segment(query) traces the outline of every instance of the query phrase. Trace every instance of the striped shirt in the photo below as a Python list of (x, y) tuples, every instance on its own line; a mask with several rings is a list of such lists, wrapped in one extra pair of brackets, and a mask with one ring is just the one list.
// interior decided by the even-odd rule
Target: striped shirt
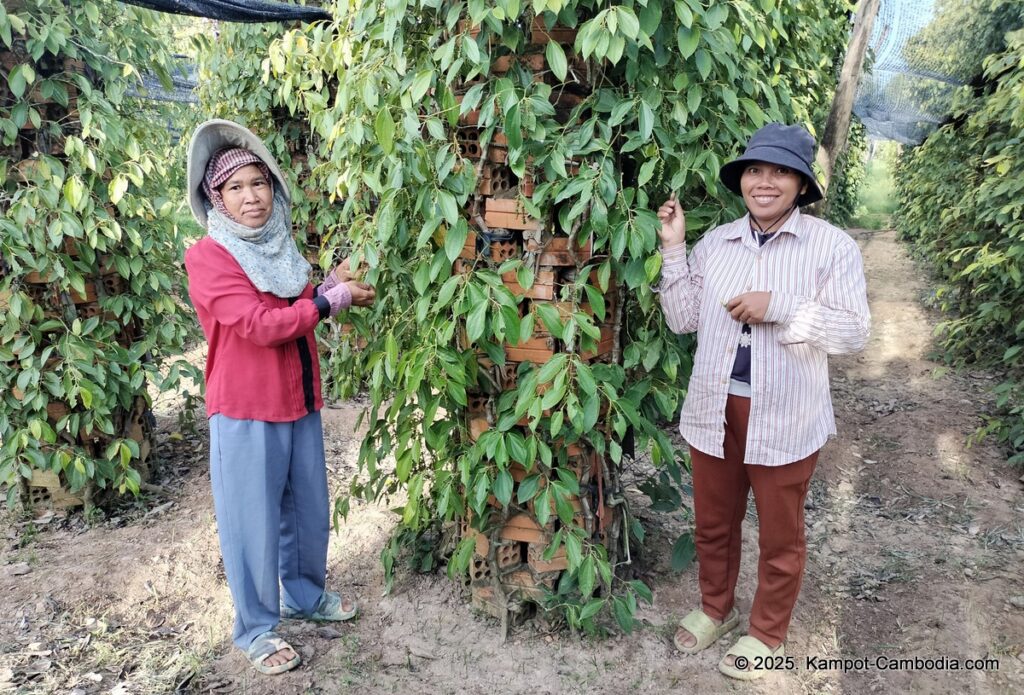
[(772, 238), (760, 248), (750, 233), (749, 215), (711, 230), (698, 241), (688, 259), (683, 244), (665, 250), (659, 294), (669, 328), (676, 333), (697, 332), (698, 346), (680, 421), (680, 434), (697, 450), (718, 458), (724, 457), (725, 407), (742, 324), (732, 318), (723, 305), (737, 295), (754, 290), (772, 293), (763, 323), (751, 325), (751, 407), (744, 463), (775, 466), (795, 462), (818, 450), (836, 431), (829, 389), (827, 355), (855, 352), (863, 349), (869, 333), (870, 319), (861, 254), (855, 242), (843, 230), (796, 210)]

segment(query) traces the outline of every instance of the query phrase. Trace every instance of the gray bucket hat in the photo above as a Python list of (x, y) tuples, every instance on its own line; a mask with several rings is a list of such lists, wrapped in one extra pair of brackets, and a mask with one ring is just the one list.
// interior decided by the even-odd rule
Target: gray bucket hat
[(802, 174), (807, 184), (807, 191), (798, 197), (797, 206), (803, 206), (821, 200), (823, 196), (811, 167), (815, 154), (815, 140), (802, 126), (789, 126), (778, 123), (771, 123), (762, 127), (751, 136), (744, 154), (738, 158), (722, 166), (720, 170), (720, 181), (732, 192), (741, 195), (740, 180), (743, 170), (748, 163), (760, 161), (785, 166)]
[(187, 154), (187, 176), (189, 204), (195, 218), (203, 227), (207, 228), (207, 197), (202, 188), (202, 183), (209, 160), (217, 152), (226, 147), (239, 147), (251, 151), (265, 163), (276, 180), (275, 184), (290, 203), (290, 192), (278, 164), (260, 138), (243, 126), (231, 121), (220, 119), (211, 119), (198, 126), (192, 135)]

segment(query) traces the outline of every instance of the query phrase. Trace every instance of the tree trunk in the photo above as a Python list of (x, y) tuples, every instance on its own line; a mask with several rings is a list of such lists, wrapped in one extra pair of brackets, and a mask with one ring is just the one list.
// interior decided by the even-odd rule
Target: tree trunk
[(850, 124), (853, 103), (860, 77), (864, 58), (876, 15), (878, 11), (880, 0), (860, 0), (848, 48), (832, 104), (816, 159), (822, 173), (826, 201), (836, 161), (846, 146)]

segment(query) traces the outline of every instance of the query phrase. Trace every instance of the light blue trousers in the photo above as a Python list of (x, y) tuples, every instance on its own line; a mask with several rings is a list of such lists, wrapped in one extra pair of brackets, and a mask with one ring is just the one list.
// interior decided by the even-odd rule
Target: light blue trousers
[(211, 478), (219, 538), (227, 578), (236, 613), (233, 642), (245, 651), (257, 635), (276, 627), (280, 619), (281, 589), (285, 606), (307, 613), (314, 611), (325, 589), (330, 519), (322, 425), (319, 411), (293, 422), (277, 423), (249, 420), (237, 420), (216, 413), (210, 419), (210, 445)]

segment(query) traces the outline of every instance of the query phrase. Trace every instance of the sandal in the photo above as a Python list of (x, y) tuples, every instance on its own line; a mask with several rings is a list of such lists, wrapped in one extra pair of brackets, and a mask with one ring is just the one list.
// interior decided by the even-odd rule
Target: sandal
[(681, 620), (679, 627), (689, 632), (696, 640), (696, 644), (691, 646), (684, 645), (680, 639), (678, 630), (673, 639), (674, 645), (680, 652), (691, 655), (705, 649), (737, 626), (739, 621), (739, 613), (735, 606), (720, 625), (716, 625), (711, 618), (700, 609), (693, 610)]
[(338, 593), (325, 590), (320, 599), (315, 610), (308, 615), (298, 610), (287, 607), (282, 603), (280, 610), (280, 617), (286, 619), (302, 619), (316, 621), (333, 622), (349, 620), (357, 614), (359, 608), (353, 600), (351, 610), (345, 611), (342, 607), (344, 602)]
[[(254, 639), (246, 653), (247, 659), (258, 672), (265, 675), (276, 675), (294, 669), (301, 663), (301, 659), (297, 651), (274, 631), (268, 631), (259, 635)], [(295, 655), (292, 659), (282, 664), (271, 666), (264, 665), (267, 658), (285, 649), (290, 649)]]
[[(732, 678), (747, 681), (754, 680), (762, 677), (772, 669), (763, 665), (765, 661), (777, 657), (785, 657), (785, 651), (784, 644), (780, 644), (774, 651), (757, 638), (750, 635), (743, 635), (726, 654), (719, 663), (720, 672)], [(735, 664), (741, 657), (744, 661), (744, 668), (739, 668)], [(734, 656), (734, 665), (727, 664), (725, 659), (730, 656)]]

